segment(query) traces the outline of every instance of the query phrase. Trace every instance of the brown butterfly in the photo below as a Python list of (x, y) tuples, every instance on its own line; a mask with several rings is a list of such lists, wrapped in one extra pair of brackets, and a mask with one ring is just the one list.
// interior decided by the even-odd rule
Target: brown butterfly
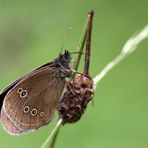
[(0, 104), (1, 122), (5, 130), (9, 133), (13, 135), (19, 135), (26, 132), (35, 130), (49, 123), (52, 119), (56, 108), (57, 108), (59, 101), (60, 98), (65, 85), (65, 78), (67, 77), (71, 77), (73, 72), (69, 65), (71, 57), (69, 52), (65, 50), (65, 54), (60, 54), (58, 58), (57, 58), (52, 62), (50, 62), (36, 69), (20, 78), (11, 84), (1, 92), (0, 97)]

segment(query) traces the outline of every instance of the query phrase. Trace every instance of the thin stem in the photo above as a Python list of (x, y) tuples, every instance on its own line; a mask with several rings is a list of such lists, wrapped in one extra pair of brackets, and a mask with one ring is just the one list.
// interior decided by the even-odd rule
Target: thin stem
[(87, 75), (89, 75), (89, 71), (90, 59), (91, 43), (91, 36), (92, 32), (93, 18), (94, 13), (91, 9), (88, 13), (88, 22), (86, 32), (86, 45), (85, 56), (84, 69), (83, 73)]
[(119, 63), (130, 54), (135, 51), (136, 47), (146, 38), (148, 37), (148, 25), (146, 26), (137, 34), (132, 36), (125, 44), (119, 55), (113, 60), (107, 64), (99, 74), (93, 79), (95, 88), (97, 87), (97, 85), (103, 77), (105, 77), (108, 72)]
[(95, 87), (96, 87), (97, 83), (104, 77), (105, 77), (106, 74), (114, 67), (121, 61), (125, 58), (122, 54), (119, 54), (115, 59), (108, 63), (98, 75), (93, 79)]
[[(75, 58), (75, 62), (73, 68), (76, 72), (78, 70), (79, 62), (80, 64), (80, 59), (81, 59), (85, 44), (86, 40), (86, 35), (87, 21), (86, 22), (82, 31), (80, 39), (79, 44), (77, 48), (77, 52), (79, 53), (76, 59)], [(72, 80), (75, 76), (75, 73), (72, 78)]]
[[(59, 119), (56, 125), (53, 129), (46, 141), (45, 141), (41, 147), (42, 148), (47, 148), (50, 142), (53, 138), (53, 137), (58, 129), (59, 129), (61, 124), (62, 124), (62, 119)], [(51, 143), (52, 143), (52, 142), (51, 141)], [(51, 148), (51, 147), (50, 146), (50, 148)]]
[(77, 52), (81, 53), (79, 54), (78, 55), (78, 56), (75, 61), (76, 61), (74, 65), (74, 70), (77, 71), (78, 69), (78, 68), (80, 61), (83, 51), (86, 39), (86, 23), (85, 26), (81, 34), (80, 40), (79, 43), (77, 50)]
[(55, 133), (51, 142), (51, 144), (49, 144), (49, 148), (54, 148), (57, 138), (61, 128), (61, 126), (59, 126), (59, 127)]

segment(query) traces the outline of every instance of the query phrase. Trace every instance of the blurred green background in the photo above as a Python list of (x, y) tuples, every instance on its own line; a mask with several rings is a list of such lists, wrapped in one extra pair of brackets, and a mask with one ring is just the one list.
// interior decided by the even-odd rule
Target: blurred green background
[[(67, 29), (72, 26), (73, 29), (68, 38), (64, 47), (72, 52), (76, 50), (82, 29), (89, 9), (93, 9), (95, 13), (92, 42), (91, 73), (93, 77), (99, 73), (104, 66), (118, 54), (129, 37), (142, 28), (148, 23), (148, 0), (109, 0), (111, 1), (103, 0), (77, 0), (73, 1), (67, 0), (28, 0), (24, 1), (14, 0), (0, 0), (0, 78), (0, 91), (11, 82), (34, 68), (54, 59), (59, 54), (64, 35)], [(71, 125), (67, 125), (63, 127), (60, 133), (56, 144), (56, 148), (148, 148), (148, 142), (148, 69), (148, 39), (143, 42), (133, 54), (128, 57), (108, 74), (98, 85), (94, 99), (94, 106), (90, 103), (88, 108), (84, 116), (78, 123)], [(48, 136), (56, 122), (55, 118), (50, 125), (44, 127), (37, 131), (16, 137), (14, 137), (6, 133), (0, 125), (0, 148), (39, 148)]]

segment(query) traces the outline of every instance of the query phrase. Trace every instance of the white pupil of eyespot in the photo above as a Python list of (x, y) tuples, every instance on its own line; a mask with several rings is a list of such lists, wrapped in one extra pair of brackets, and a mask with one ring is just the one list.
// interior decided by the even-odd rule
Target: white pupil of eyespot
[(26, 93), (27, 92), (22, 92), (22, 96), (24, 96)]
[(34, 116), (37, 114), (37, 109), (32, 109), (31, 113), (33, 117)]
[(35, 114), (36, 112), (36, 110), (33, 110), (32, 113)]

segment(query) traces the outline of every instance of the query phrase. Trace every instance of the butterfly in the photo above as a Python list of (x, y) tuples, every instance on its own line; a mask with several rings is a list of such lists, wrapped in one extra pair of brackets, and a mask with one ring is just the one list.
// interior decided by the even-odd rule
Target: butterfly
[(60, 54), (58, 58), (57, 58), (51, 62), (47, 63), (23, 76), (11, 84), (2, 91), (0, 95), (0, 118), (2, 125), (6, 131), (7, 132), (12, 135), (19, 135), (26, 132), (36, 130), (44, 125), (48, 124), (52, 119), (59, 102), (62, 93), (65, 85), (65, 78), (71, 77), (73, 72), (70, 66), (71, 57), (69, 52), (65, 50), (64, 54)]

